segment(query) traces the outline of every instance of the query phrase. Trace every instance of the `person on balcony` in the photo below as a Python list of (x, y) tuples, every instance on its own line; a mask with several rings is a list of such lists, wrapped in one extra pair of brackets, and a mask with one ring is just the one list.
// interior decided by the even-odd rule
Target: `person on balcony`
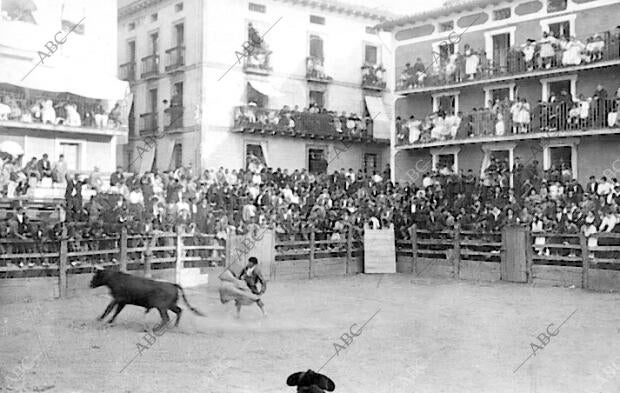
[(477, 53), (471, 48), (469, 44), (466, 44), (464, 49), (465, 65), (465, 72), (469, 80), (473, 80), (478, 72), (478, 67), (480, 63), (480, 59)]
[(565, 66), (576, 65), (580, 65), (582, 61), (582, 53), (585, 48), (585, 45), (574, 37), (567, 37), (567, 40), (564, 45), (564, 50), (562, 56), (562, 64)]
[[(108, 120), (112, 122), (115, 128), (120, 128), (122, 123), (121, 118), (121, 109), (120, 104), (118, 101), (110, 112), (108, 116)], [(178, 95), (174, 95), (171, 100), (171, 107), (179, 107), (181, 104)], [(173, 110), (171, 115), (172, 117), (172, 122), (178, 119), (179, 115)]]
[(263, 38), (258, 34), (257, 30), (253, 27), (252, 23), (248, 23), (248, 29), (249, 45), (250, 43), (251, 47), (249, 50), (251, 54), (254, 49), (261, 49), (263, 44)]
[(599, 83), (592, 97), (593, 122), (596, 127), (603, 127), (607, 119), (607, 114), (611, 109), (607, 99), (608, 95), (607, 90)]
[(412, 69), (411, 75), (415, 77), (414, 82), (415, 87), (424, 87), (424, 81), (427, 75), (426, 74), (426, 68), (423, 63), (420, 57), (418, 57)]
[(39, 175), (39, 181), (43, 178), (48, 178), (51, 180), (52, 175), (52, 171), (51, 164), (48, 158), (48, 154), (44, 153), (42, 157), (37, 163), (37, 171)]
[(408, 140), (409, 144), (412, 144), (416, 142), (420, 139), (421, 133), (421, 121), (417, 120), (414, 115), (411, 115), (406, 125), (406, 127), (408, 130)]
[(555, 50), (554, 46), (557, 42), (553, 32), (543, 32), (543, 38), (539, 41), (540, 47), (540, 55), (541, 67), (547, 69), (551, 68), (554, 64), (555, 54)]
[(527, 71), (532, 71), (534, 68), (534, 59), (536, 52), (536, 41), (533, 39), (527, 39), (526, 43), (522, 45), (521, 50), (523, 54), (524, 58), (523, 59), (526, 65)]
[(600, 34), (596, 34), (588, 39), (585, 48), (587, 61), (588, 63), (601, 60), (603, 56), (605, 48), (605, 42), (603, 38)]

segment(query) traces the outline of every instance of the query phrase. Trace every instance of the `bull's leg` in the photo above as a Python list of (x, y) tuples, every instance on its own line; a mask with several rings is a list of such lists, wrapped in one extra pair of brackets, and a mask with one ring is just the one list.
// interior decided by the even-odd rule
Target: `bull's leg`
[(102, 320), (111, 312), (113, 308), (116, 304), (116, 300), (112, 300), (108, 306), (106, 308), (104, 312), (98, 319), (98, 320)]
[(175, 327), (178, 326), (180, 319), (181, 315), (183, 311), (179, 306), (175, 305), (174, 305), (168, 308), (176, 314)]
[(119, 314), (126, 305), (126, 303), (118, 303), (118, 305), (114, 314), (110, 320), (108, 322), (109, 324), (113, 323), (118, 314)]
[(261, 311), (263, 315), (264, 318), (265, 316), (266, 318), (267, 314), (264, 308), (264, 304), (260, 298), (257, 302), (257, 304)]
[(158, 308), (158, 310), (162, 319), (162, 321), (159, 325), (155, 327), (155, 330), (159, 330), (167, 326), (170, 320), (167, 311), (167, 309), (163, 308)]

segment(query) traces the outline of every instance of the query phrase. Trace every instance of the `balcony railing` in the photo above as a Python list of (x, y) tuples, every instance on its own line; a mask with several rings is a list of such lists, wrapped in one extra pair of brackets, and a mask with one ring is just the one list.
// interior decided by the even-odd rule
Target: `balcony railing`
[(340, 116), (332, 114), (324, 114), (304, 112), (294, 112), (287, 110), (279, 110), (259, 108), (252, 106), (242, 106), (235, 109), (234, 128), (239, 131), (245, 131), (305, 137), (326, 139), (357, 138), (364, 140), (372, 140), (373, 134), (373, 123), (371, 117), (363, 118), (355, 116)]
[(119, 66), (119, 76), (121, 80), (127, 81), (132, 82), (130, 81), (135, 81), (136, 77), (136, 63), (134, 62), (128, 62), (130, 63), (126, 63)]
[(158, 118), (157, 113), (146, 113), (140, 114), (140, 118), (139, 127), (140, 135), (150, 135), (156, 133), (158, 130)]
[(170, 71), (185, 66), (185, 46), (178, 46), (173, 48), (166, 50), (166, 71)]
[(330, 82), (333, 78), (325, 74), (324, 67), (324, 60), (325, 59), (313, 56), (308, 56), (306, 62), (306, 76), (308, 80), (312, 81), (325, 83)]
[(422, 64), (407, 68), (403, 67), (397, 71), (396, 91), (420, 88), (446, 86), (464, 82), (488, 80), (494, 78), (522, 75), (535, 71), (541, 72), (579, 66), (620, 59), (620, 33), (607, 31), (583, 38), (572, 40), (568, 42), (547, 43), (542, 41), (510, 49), (502, 62), (494, 64), (492, 60), (484, 59), (479, 55), (465, 56), (453, 56), (448, 59), (439, 59), (428, 65)]
[(244, 60), (244, 71), (248, 73), (255, 73), (267, 75), (267, 74), (271, 73), (272, 69), (270, 62), (270, 56), (272, 52), (268, 50), (256, 47), (252, 51)]
[(470, 112), (461, 118), (450, 116), (440, 119), (436, 116), (427, 117), (424, 121), (414, 121), (397, 124), (397, 145), (412, 145), (449, 140), (465, 140), (471, 138), (493, 139), (499, 136), (504, 136), (522, 134), (565, 132), (576, 132), (609, 128), (620, 128), (620, 117), (618, 112), (620, 107), (620, 100), (592, 100), (590, 104), (568, 103), (570, 102), (543, 103), (528, 111), (524, 109), (520, 110), (518, 115), (512, 115), (517, 112), (510, 107), (493, 110), (489, 109)]
[(127, 125), (126, 119), (121, 118), (120, 108), (105, 111), (102, 101), (78, 96), (66, 93), (58, 94), (42, 91), (30, 90), (28, 98), (22, 88), (9, 89), (0, 89), (0, 103), (6, 110), (6, 115), (0, 115), (0, 120), (12, 121), (27, 124), (44, 124), (56, 126), (88, 128), (119, 129)]
[(142, 58), (141, 78), (147, 78), (157, 76), (159, 73), (159, 55), (155, 54)]
[(364, 64), (361, 68), (362, 72), (362, 88), (366, 89), (382, 91), (386, 88), (386, 82), (383, 80), (383, 76), (386, 70), (380, 65), (376, 66), (368, 64)]
[(172, 106), (164, 110), (165, 118), (165, 131), (175, 130), (183, 128), (183, 124), (184, 107), (180, 106)]

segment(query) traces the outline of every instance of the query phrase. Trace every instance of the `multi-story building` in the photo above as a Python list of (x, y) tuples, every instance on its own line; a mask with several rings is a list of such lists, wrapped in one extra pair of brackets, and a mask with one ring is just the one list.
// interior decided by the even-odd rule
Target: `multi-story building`
[(9, 141), (24, 153), (21, 165), (35, 157), (39, 159), (46, 153), (52, 163), (62, 154), (69, 171), (91, 171), (96, 165), (102, 173), (114, 172), (117, 159), (117, 145), (126, 143), (127, 131), (126, 117), (129, 110), (131, 98), (128, 84), (116, 78), (116, 47), (109, 42), (115, 42), (117, 1), (80, 0), (0, 0), (0, 143)]
[(391, 153), (392, 164), (396, 170), (396, 180), (418, 182), (426, 171), (448, 168), (457, 172), (471, 170), (478, 176), (493, 158), (507, 161), (512, 168), (518, 156), (522, 165), (536, 161), (546, 170), (559, 170), (583, 182), (591, 175), (616, 174), (618, 149), (620, 145), (617, 92), (620, 87), (620, 30), (617, 17), (620, 13), (620, 2), (615, 0), (471, 0), (447, 5), (441, 9), (383, 23), (380, 27), (394, 34), (396, 91), (403, 96), (396, 101), (395, 112), (400, 118), (393, 137), (397, 146)]
[[(119, 51), (120, 77), (131, 82), (135, 98), (135, 132), (131, 133), (127, 157), (131, 170), (140, 171), (155, 167), (162, 170), (190, 164), (202, 170), (221, 166), (231, 168), (246, 167), (255, 157), (272, 168), (292, 169), (305, 168), (311, 171), (329, 170), (349, 168), (381, 171), (389, 159), (391, 90), (394, 77), (385, 71), (393, 68), (390, 54), (391, 34), (373, 29), (376, 24), (386, 20), (386, 16), (376, 11), (325, 0), (311, 2), (291, 0), (140, 0), (119, 2)], [(313, 103), (338, 114), (312, 113), (302, 110)]]

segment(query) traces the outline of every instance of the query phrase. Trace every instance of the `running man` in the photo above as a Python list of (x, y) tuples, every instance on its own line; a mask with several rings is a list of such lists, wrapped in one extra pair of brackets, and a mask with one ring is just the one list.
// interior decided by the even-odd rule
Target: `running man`
[(220, 298), (223, 305), (234, 298), (237, 311), (237, 318), (240, 317), (241, 306), (256, 303), (261, 310), (263, 317), (267, 315), (264, 309), (264, 304), (260, 298), (266, 291), (266, 282), (262, 274), (258, 265), (258, 260), (254, 257), (250, 257), (246, 266), (240, 271), (238, 279), (230, 269), (227, 269), (220, 277), (222, 284), (220, 288)]

